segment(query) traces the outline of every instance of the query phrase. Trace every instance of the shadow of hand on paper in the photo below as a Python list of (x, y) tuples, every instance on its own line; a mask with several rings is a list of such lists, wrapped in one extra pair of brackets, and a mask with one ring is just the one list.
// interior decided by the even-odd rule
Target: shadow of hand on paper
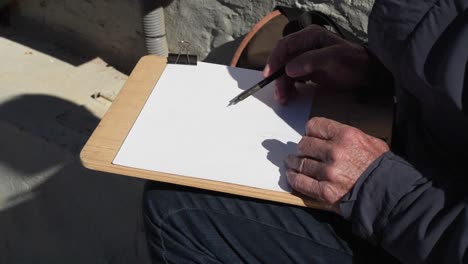
[[(270, 108), (293, 129), (301, 135), (305, 133), (305, 126), (309, 116), (311, 108), (309, 108), (303, 112), (298, 112), (296, 107), (291, 107), (295, 104), (303, 104), (307, 102), (312, 102), (313, 94), (313, 89), (309, 86), (302, 85), (300, 86), (296, 86), (299, 92), (299, 97), (292, 101), (286, 106), (280, 105), (274, 98), (274, 84), (272, 83), (250, 96), (257, 99)], [(241, 90), (245, 90), (251, 87), (264, 78), (260, 75), (257, 77), (243, 73), (242, 69), (231, 67), (229, 67), (229, 72), (233, 79), (237, 81), (238, 86)], [(249, 101), (249, 98), (244, 99)], [(238, 103), (242, 105), (242, 102)]]
[(296, 153), (297, 143), (291, 142), (284, 143), (278, 140), (274, 139), (269, 139), (262, 142), (262, 146), (267, 150), (268, 150), (267, 159), (272, 163), (278, 167), (279, 175), (278, 183), (281, 188), (285, 191), (291, 192), (292, 190), (287, 180), (286, 175), (286, 168), (284, 162), (286, 158), (282, 153), (292, 153), (290, 154)]

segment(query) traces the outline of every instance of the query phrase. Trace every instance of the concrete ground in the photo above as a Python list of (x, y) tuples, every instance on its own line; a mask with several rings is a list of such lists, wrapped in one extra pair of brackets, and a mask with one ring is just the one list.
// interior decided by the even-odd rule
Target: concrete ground
[(142, 225), (141, 212), (141, 199), (143, 180), (87, 170), (81, 166), (78, 155), (85, 142), (111, 103), (102, 97), (94, 99), (90, 96), (100, 91), (107, 98), (113, 99), (125, 81), (127, 76), (117, 71), (98, 58), (87, 58), (73, 53), (49, 40), (41, 40), (7, 28), (0, 28), (0, 247), (0, 263), (149, 263)]

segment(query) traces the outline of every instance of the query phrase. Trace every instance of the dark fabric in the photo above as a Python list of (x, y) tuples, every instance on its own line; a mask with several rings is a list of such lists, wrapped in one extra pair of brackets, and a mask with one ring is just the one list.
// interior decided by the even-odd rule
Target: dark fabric
[(154, 263), (354, 263), (395, 263), (394, 259), (381, 250), (352, 235), (349, 223), (332, 213), (274, 203), (160, 183), (149, 183), (144, 198), (144, 216), (149, 248)]
[(465, 115), (468, 115), (468, 59), (465, 66), (465, 77), (464, 82), (463, 99), (463, 108)]
[(365, 84), (356, 92), (361, 93), (365, 95), (382, 96), (387, 97), (393, 96), (395, 92), (394, 89), (394, 82), (392, 74), (369, 49), (368, 43), (361, 44), (366, 51), (369, 57), (369, 78)]
[(430, 262), (435, 263), (467, 263), (468, 227), (467, 193), (468, 185), (468, 118), (463, 101), (468, 53), (467, 0), (450, 1), (433, 0), (423, 1), (376, 0), (369, 21), (369, 49), (392, 73), (397, 101), (393, 153), (389, 152), (373, 163), (374, 168), (367, 171), (362, 180), (345, 198), (342, 205), (346, 207), (347, 217), (352, 223), (354, 233), (381, 246), (402, 261), (408, 263)]

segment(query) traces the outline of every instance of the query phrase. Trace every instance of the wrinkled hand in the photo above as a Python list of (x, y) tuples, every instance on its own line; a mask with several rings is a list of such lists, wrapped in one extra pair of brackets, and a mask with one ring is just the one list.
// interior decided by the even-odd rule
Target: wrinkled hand
[(294, 82), (298, 80), (314, 82), (317, 86), (334, 89), (350, 89), (361, 86), (366, 82), (369, 77), (369, 56), (362, 46), (349, 42), (341, 38), (337, 35), (317, 25), (311, 25), (305, 29), (287, 36), (280, 40), (277, 44), (269, 58), (263, 73), (265, 77), (270, 75), (281, 67), (286, 65), (286, 74), (276, 80), (275, 99), (279, 101), (281, 104), (285, 104), (290, 96), (294, 93)]
[(326, 118), (313, 118), (307, 123), (306, 134), (298, 145), (298, 156), (290, 155), (286, 160), (288, 180), (293, 189), (317, 200), (321, 201), (330, 206), (331, 210), (339, 213), (339, 202), (351, 189), (358, 179), (371, 163), (384, 153), (389, 150), (387, 144), (381, 140), (368, 135), (357, 129)]

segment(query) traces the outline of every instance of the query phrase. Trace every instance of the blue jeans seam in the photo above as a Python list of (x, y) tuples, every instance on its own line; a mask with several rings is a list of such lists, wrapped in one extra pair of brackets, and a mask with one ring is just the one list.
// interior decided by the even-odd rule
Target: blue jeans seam
[[(250, 221), (275, 229), (291, 234), (310, 241), (311, 242), (338, 252), (343, 253), (347, 255), (352, 256), (352, 255), (345, 251), (330, 246), (311, 239), (307, 237), (302, 236), (302, 235), (291, 232), (283, 228), (278, 227), (270, 225), (266, 223), (261, 222), (255, 219), (253, 219), (240, 215), (233, 214), (222, 210), (207, 209), (195, 208), (182, 208), (169, 212), (164, 215), (160, 221), (160, 226), (166, 225), (166, 220), (174, 215), (183, 211), (193, 211), (197, 210), (199, 211), (219, 213), (243, 218)], [(160, 231), (160, 236), (163, 249), (164, 250), (163, 255), (163, 259), (168, 263), (165, 257), (166, 248), (165, 248), (163, 239), (162, 234), (162, 227)]]
[(164, 222), (163, 224), (164, 219), (164, 217), (161, 221), (160, 219), (160, 225), (161, 227), (159, 231), (159, 236), (161, 240), (161, 246), (163, 250), (162, 255), (162, 256), (164, 263), (168, 264), (168, 262), (166, 256), (167, 249), (166, 249), (163, 237), (163, 227), (162, 229)]

